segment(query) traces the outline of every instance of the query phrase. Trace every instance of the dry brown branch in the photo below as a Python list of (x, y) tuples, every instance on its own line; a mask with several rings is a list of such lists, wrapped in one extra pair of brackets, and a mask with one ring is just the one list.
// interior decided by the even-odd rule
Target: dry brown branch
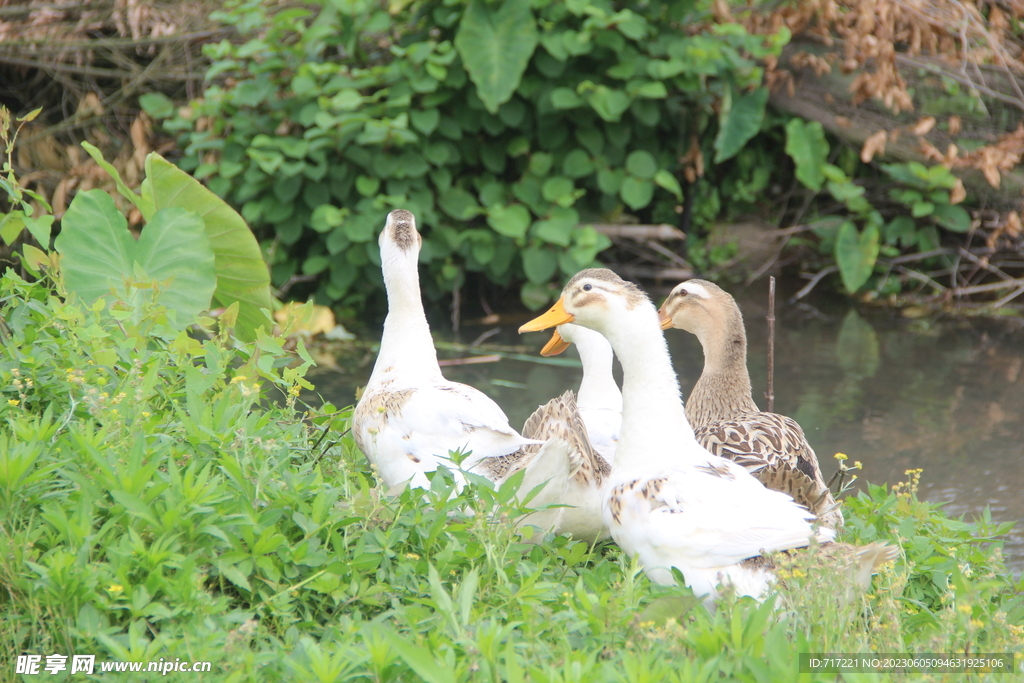
[(791, 297), (790, 302), (798, 301), (808, 295), (817, 285), (822, 279), (828, 275), (838, 271), (837, 265), (830, 265), (820, 271), (811, 277), (809, 282), (795, 294)]
[(500, 361), (503, 356), (497, 355), (485, 355), (451, 359), (444, 359), (438, 360), (438, 365), (442, 367), (467, 365), (474, 364), (491, 363)]
[(975, 294), (1006, 290), (1010, 288), (1024, 286), (1024, 278), (1016, 278), (1011, 280), (1007, 280), (979, 285), (957, 288), (950, 291), (953, 295), (959, 297), (970, 296)]
[[(686, 234), (674, 226), (667, 224), (648, 225), (628, 224), (595, 224), (590, 224), (598, 232), (612, 238), (628, 238), (640, 241), (647, 240), (682, 240), (686, 239)], [(581, 224), (577, 227), (583, 227), (589, 224)]]

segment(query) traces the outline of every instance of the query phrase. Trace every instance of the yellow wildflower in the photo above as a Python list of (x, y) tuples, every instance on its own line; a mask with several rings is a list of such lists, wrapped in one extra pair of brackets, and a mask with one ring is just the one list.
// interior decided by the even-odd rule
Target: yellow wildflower
[(16, 399), (8, 399), (8, 404), (15, 407), (19, 405), (20, 401)]

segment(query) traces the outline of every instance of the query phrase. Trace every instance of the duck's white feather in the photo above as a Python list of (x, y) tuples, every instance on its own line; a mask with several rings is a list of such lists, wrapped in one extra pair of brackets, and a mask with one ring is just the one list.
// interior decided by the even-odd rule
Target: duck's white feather
[(411, 485), (421, 487), (429, 485), (424, 473), (435, 470), (439, 463), (454, 468), (448, 457), (451, 450), (470, 454), (461, 466), (468, 470), (484, 458), (508, 455), (524, 445), (537, 442), (522, 437), (510, 427), (501, 409), (488, 397), (472, 387), (448, 381), (410, 382), (394, 378), (366, 388), (354, 418), (354, 432), (357, 444), (370, 458), (388, 487), (412, 479)]

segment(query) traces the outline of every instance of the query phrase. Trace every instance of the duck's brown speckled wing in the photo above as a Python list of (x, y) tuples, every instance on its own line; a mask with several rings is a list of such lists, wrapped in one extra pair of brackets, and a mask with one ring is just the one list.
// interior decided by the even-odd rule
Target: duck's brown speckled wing
[[(569, 390), (540, 407), (527, 419), (521, 433), (524, 438), (546, 441), (552, 438), (561, 438), (569, 444), (573, 459), (572, 478), (584, 484), (595, 480), (599, 484), (610, 471), (610, 464), (596, 452), (590, 444), (585, 426), (577, 408), (574, 391)], [(526, 445), (514, 453), (505, 456), (486, 459), (477, 466), (477, 470), (496, 481), (502, 480), (530, 463), (542, 447), (538, 445)]]
[(838, 505), (825, 483), (815, 454), (798, 423), (788, 417), (772, 413), (757, 412), (740, 414), (733, 418), (713, 421), (694, 430), (696, 438), (711, 453), (731, 460), (743, 466), (768, 488), (786, 493), (819, 517), (823, 525), (839, 529), (843, 524), (843, 517)]

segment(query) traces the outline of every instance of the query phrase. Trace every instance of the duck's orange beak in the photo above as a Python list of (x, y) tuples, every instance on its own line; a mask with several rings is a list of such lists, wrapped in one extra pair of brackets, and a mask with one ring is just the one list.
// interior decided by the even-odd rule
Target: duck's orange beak
[(552, 356), (560, 354), (566, 350), (571, 344), (562, 338), (557, 329), (556, 329), (550, 339), (540, 352), (540, 355), (545, 356)]
[(519, 333), (544, 330), (565, 323), (574, 321), (574, 316), (565, 310), (562, 296), (546, 313), (526, 323), (519, 328)]
[(671, 328), (673, 324), (672, 318), (666, 314), (663, 306), (658, 312), (661, 325), (661, 329), (664, 330)]

